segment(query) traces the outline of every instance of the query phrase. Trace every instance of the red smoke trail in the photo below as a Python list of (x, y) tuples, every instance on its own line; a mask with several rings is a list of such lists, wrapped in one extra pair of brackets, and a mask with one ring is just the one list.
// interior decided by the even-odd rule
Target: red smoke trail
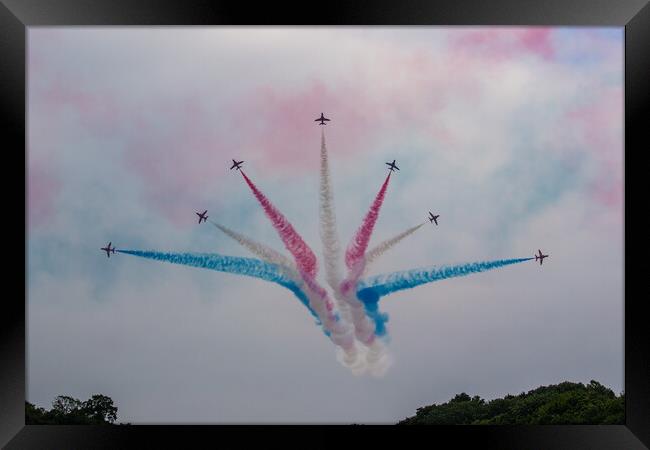
[(342, 348), (347, 354), (352, 355), (356, 352), (354, 341), (354, 336), (351, 332), (348, 325), (338, 320), (334, 314), (334, 306), (326, 291), (314, 280), (317, 272), (317, 261), (314, 253), (286, 219), (241, 170), (244, 178), (280, 236), (287, 249), (294, 257), (298, 269), (307, 288), (309, 303), (323, 323), (325, 329), (331, 332), (330, 337), (334, 343)]
[(389, 173), (356, 234), (347, 247), (345, 258), (348, 269), (348, 275), (339, 288), (344, 300), (349, 304), (356, 337), (367, 346), (379, 346), (373, 352), (372, 361), (380, 359), (384, 351), (382, 344), (375, 344), (375, 326), (369, 321), (362, 303), (356, 298), (356, 289), (357, 283), (365, 267), (365, 253), (385, 195), (391, 173)]
[(263, 208), (267, 216), (271, 221), (274, 227), (277, 231), (287, 249), (294, 257), (299, 270), (309, 275), (310, 277), (315, 278), (317, 271), (317, 259), (313, 252), (289, 222), (275, 207), (266, 197), (252, 182), (242, 170), (242, 175)]
[(365, 252), (368, 246), (369, 241), (381, 207), (390, 178), (392, 172), (389, 172), (387, 177), (356, 234), (348, 246), (346, 252), (345, 258), (348, 269), (352, 269), (359, 260), (364, 257)]
[(315, 294), (316, 294), (326, 309), (328, 314), (328, 320), (336, 321), (332, 313), (334, 306), (326, 290), (319, 285), (314, 278), (308, 275), (303, 273), (302, 278), (305, 282), (306, 286)]

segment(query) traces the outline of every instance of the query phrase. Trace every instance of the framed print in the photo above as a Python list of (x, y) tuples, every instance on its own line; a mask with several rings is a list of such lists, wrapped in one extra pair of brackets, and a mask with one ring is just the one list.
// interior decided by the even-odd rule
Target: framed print
[[(269, 439), (374, 439), (438, 439), (497, 448), (644, 448), (650, 444), (648, 341), (642, 312), (643, 296), (636, 294), (633, 255), (645, 255), (630, 204), (644, 188), (633, 188), (648, 101), (647, 88), (650, 8), (645, 1), (605, 2), (413, 2), (364, 5), (336, 2), (300, 13), (286, 5), (241, 6), (230, 2), (110, 2), (2, 0), (3, 114), (11, 168), (26, 189), (20, 204), (6, 206), (6, 223), (24, 233), (24, 248), (4, 250), (10, 268), (23, 264), (24, 295), (5, 296), (0, 442), (8, 448), (139, 447), (140, 443)], [(25, 222), (13, 218), (23, 207)], [(18, 241), (8, 231), (4, 244)]]

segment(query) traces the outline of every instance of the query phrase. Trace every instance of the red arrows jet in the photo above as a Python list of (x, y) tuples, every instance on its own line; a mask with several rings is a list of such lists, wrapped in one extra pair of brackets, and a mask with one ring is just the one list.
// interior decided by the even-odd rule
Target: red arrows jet
[(330, 119), (325, 118), (323, 114), (324, 113), (321, 113), (321, 117), (314, 120), (316, 121), (320, 121), (320, 124), (318, 125), (325, 125), (324, 121), (330, 121)]
[(206, 209), (203, 213), (195, 212), (199, 217), (199, 223), (200, 225), (201, 221), (205, 222), (209, 216), (205, 215), (207, 214), (207, 210)]
[(244, 162), (245, 161), (239, 161), (239, 162), (233, 159), (232, 158), (233, 164), (230, 168), (231, 171), (234, 168), (236, 168), (236, 170), (240, 170), (241, 166)]
[(109, 242), (107, 246), (103, 248), (101, 248), (101, 250), (106, 252), (108, 258), (109, 257), (110, 259), (110, 252), (115, 253), (115, 247), (111, 248), (111, 242)]
[(538, 254), (535, 254), (535, 261), (539, 260), (541, 266), (543, 262), (543, 259), (549, 256), (550, 255), (546, 255), (542, 254), (541, 250), (538, 249)]
[(397, 170), (401, 170), (397, 167), (395, 159), (392, 163), (385, 162), (387, 163), (385, 164), (389, 166), (389, 170), (394, 171), (395, 169)]

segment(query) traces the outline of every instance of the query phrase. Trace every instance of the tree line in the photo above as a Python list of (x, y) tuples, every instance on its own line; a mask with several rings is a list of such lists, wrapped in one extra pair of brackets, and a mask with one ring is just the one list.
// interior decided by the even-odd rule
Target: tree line
[[(625, 403), (624, 394), (617, 395), (610, 389), (593, 380), (588, 384), (565, 382), (554, 385), (542, 386), (527, 392), (487, 401), (478, 396), (471, 396), (465, 393), (458, 394), (446, 403), (436, 404), (418, 408), (415, 415), (401, 420), (397, 425), (410, 425), (427, 424), (434, 425), (533, 424), (537, 425), (550, 424), (625, 424)], [(86, 401), (63, 395), (56, 397), (50, 411), (26, 401), (25, 424), (112, 424), (116, 421), (118, 408), (110, 397), (96, 393)]]
[(57, 396), (53, 402), (50, 411), (38, 406), (26, 401), (25, 420), (26, 425), (34, 424), (38, 425), (65, 424), (95, 425), (100, 424), (113, 424), (117, 418), (117, 408), (110, 397), (100, 394), (96, 394), (85, 401), (81, 401), (75, 398), (63, 395)]
[(398, 422), (398, 425), (434, 424), (469, 424), (476, 425), (489, 424), (493, 425), (508, 424), (625, 424), (625, 402), (623, 393), (617, 396), (612, 390), (591, 379), (589, 384), (565, 382), (554, 385), (542, 386), (528, 392), (487, 401), (478, 396), (471, 397), (465, 393), (458, 394), (446, 403), (418, 408), (415, 415)]

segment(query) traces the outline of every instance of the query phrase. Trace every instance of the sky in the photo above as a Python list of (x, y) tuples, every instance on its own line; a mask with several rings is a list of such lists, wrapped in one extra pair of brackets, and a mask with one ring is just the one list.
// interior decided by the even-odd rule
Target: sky
[[(415, 413), (418, 407), (447, 401), (460, 391), (490, 399), (564, 381), (585, 382), (595, 379), (620, 394), (623, 389), (623, 28), (457, 27), (114, 27), (28, 28), (27, 277), (27, 400), (47, 408), (58, 394), (85, 399), (98, 392), (111, 397), (118, 407), (118, 421), (136, 423), (394, 423)], [(326, 135), (341, 243), (348, 243), (386, 176), (385, 162), (396, 159), (401, 170), (392, 176), (370, 246), (425, 221), (429, 210), (440, 215), (438, 227), (428, 223), (375, 263), (369, 275), (437, 265), (531, 256), (538, 248), (551, 255), (541, 267), (533, 261), (429, 284), (383, 298), (379, 306), (389, 315), (387, 347), (394, 363), (382, 377), (356, 376), (337, 361), (333, 344), (314, 323), (313, 317), (286, 288), (256, 279), (115, 254), (109, 259), (98, 250), (110, 240), (118, 248), (253, 256), (208, 223), (197, 225), (195, 211), (208, 210), (210, 218), (285, 253), (282, 243), (240, 176), (228, 168), (232, 158), (244, 159), (246, 172), (293, 224), (323, 263), (318, 224), (319, 152), (322, 127)], [(313, 121), (322, 112), (332, 120), (324, 128)]]

